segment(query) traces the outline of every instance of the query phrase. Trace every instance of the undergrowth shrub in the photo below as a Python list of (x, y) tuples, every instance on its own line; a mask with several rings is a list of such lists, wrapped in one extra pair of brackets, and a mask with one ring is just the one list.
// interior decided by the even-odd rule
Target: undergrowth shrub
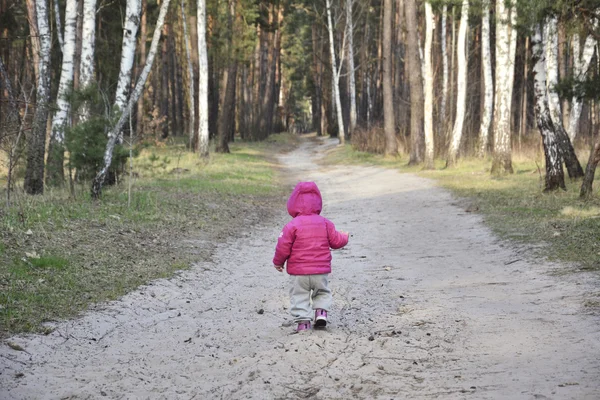
[(351, 137), (351, 144), (354, 149), (358, 151), (379, 154), (383, 154), (385, 150), (385, 135), (383, 127), (379, 126), (368, 129), (361, 127), (357, 127)]

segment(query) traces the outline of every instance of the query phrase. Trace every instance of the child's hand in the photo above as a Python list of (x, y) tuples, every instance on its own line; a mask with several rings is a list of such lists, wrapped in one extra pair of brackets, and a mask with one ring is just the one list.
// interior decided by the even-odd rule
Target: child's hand
[(284, 269), (283, 265), (274, 265), (275, 269), (280, 272), (283, 272), (283, 267)]

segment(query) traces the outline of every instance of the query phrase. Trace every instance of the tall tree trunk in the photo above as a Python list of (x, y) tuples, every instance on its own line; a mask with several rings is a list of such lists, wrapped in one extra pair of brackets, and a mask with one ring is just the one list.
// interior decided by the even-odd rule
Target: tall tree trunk
[(161, 136), (164, 140), (169, 136), (172, 126), (172, 120), (169, 111), (169, 105), (170, 101), (169, 96), (169, 56), (168, 45), (170, 34), (171, 34), (170, 29), (169, 20), (166, 20), (163, 26), (163, 30), (164, 40), (162, 41), (161, 50), (162, 53), (160, 58), (161, 62), (160, 66), (159, 80), (160, 90), (158, 98), (160, 114), (160, 119), (165, 121), (161, 123)]
[(356, 88), (355, 77), (354, 48), (354, 42), (353, 38), (354, 30), (354, 25), (352, 15), (352, 11), (354, 0), (346, 0), (346, 29), (347, 51), (348, 82), (349, 89), (350, 105), (349, 132), (351, 135), (356, 128), (357, 120)]
[[(73, 86), (73, 90), (78, 91), (80, 88), (81, 56), (82, 52), (83, 40), (83, 0), (78, 0), (77, 18), (76, 27), (75, 51), (74, 58), (74, 63)], [(72, 122), (78, 119), (75, 115), (71, 117)]]
[(237, 75), (237, 62), (232, 60), (232, 64), (228, 68), (224, 75), (224, 85), (225, 91), (218, 121), (218, 137), (215, 149), (216, 152), (221, 153), (230, 153), (228, 143), (230, 139), (230, 134), (235, 125), (235, 99)]
[(112, 127), (108, 135), (108, 140), (103, 159), (103, 166), (97, 174), (93, 181), (91, 191), (91, 197), (97, 199), (100, 197), (103, 183), (111, 164), (114, 147), (116, 143), (119, 131), (122, 129), (139, 97), (143, 93), (144, 86), (150, 72), (157, 51), (162, 29), (169, 6), (170, 0), (163, 0), (161, 5), (150, 48), (147, 61), (129, 98), (128, 102), (116, 124)]
[(230, 153), (228, 144), (230, 137), (230, 132), (235, 129), (235, 99), (237, 76), (237, 65), (236, 54), (233, 38), (235, 34), (234, 27), (234, 23), (236, 4), (236, 0), (229, 0), (229, 11), (226, 38), (226, 60), (229, 64), (223, 76), (223, 82), (222, 86), (225, 91), (221, 104), (218, 122), (218, 136), (215, 151), (221, 153)]
[(63, 30), (61, 22), (60, 9), (59, 1), (57, 0), (53, 0), (54, 12), (55, 21), (56, 27), (56, 34), (59, 44), (59, 46), (61, 53), (64, 53), (64, 43)]
[(370, 127), (370, 120), (369, 107), (370, 101), (369, 97), (370, 93), (370, 78), (369, 57), (370, 25), (367, 17), (365, 19), (364, 34), (362, 46), (360, 66), (362, 81), (361, 91), (360, 96), (361, 96), (360, 107), (360, 118), (362, 123), (366, 125), (368, 130)]
[(313, 57), (312, 62), (313, 84), (314, 88), (312, 93), (313, 127), (317, 132), (318, 137), (323, 135), (321, 122), (322, 116), (321, 112), (322, 90), (322, 70), (320, 58), (321, 48), (319, 37), (318, 25), (315, 21), (312, 25), (312, 47)]
[(424, 115), (425, 161), (424, 169), (434, 169), (434, 144), (433, 121), (433, 78), (432, 55), (432, 46), (434, 25), (435, 23), (431, 3), (425, 2), (425, 22), (426, 26), (425, 35), (424, 62)]
[(393, 12), (393, 4), (392, 0), (384, 0), (383, 25), (383, 94), (384, 116), (385, 148), (385, 155), (389, 155), (394, 156), (398, 154), (398, 149), (395, 132), (395, 114), (393, 98), (392, 65), (393, 56), (392, 49), (393, 38), (392, 34)]
[[(258, 139), (266, 139), (272, 133), (273, 127), (273, 123), (275, 102), (276, 78), (278, 55), (280, 48), (281, 33), (277, 23), (277, 27), (274, 32), (270, 34), (264, 30), (260, 33), (264, 34), (264, 40), (263, 44), (264, 50), (263, 57), (261, 61), (261, 77), (263, 77), (260, 83), (262, 99), (260, 103), (260, 111), (258, 125)], [(272, 26), (275, 25), (275, 18), (280, 21), (281, 6), (277, 4), (277, 18), (275, 15), (275, 10), (271, 8), (269, 20)]]
[[(96, 30), (96, 0), (83, 0), (82, 45), (80, 67), (80, 88), (85, 89), (95, 81), (95, 52)], [(89, 118), (89, 105), (85, 104), (80, 107), (79, 115), (81, 123)]]
[(36, 83), (39, 78), (39, 70), (40, 60), (39, 60), (41, 48), (40, 39), (40, 34), (38, 28), (38, 23), (36, 7), (37, 0), (26, 0), (29, 26), (29, 30), (31, 45), (33, 64), (35, 75)]
[(510, 9), (506, 9), (504, 1), (496, 1), (496, 67), (495, 71), (496, 77), (495, 82), (496, 86), (495, 91), (493, 119), (493, 129), (494, 141), (491, 174), (498, 174), (513, 173), (512, 162), (511, 135), (511, 112), (514, 71), (514, 51), (517, 32), (515, 27), (516, 15), (516, 4)]
[(195, 151), (194, 145), (195, 141), (194, 142), (195, 122), (196, 115), (195, 114), (194, 71), (192, 61), (192, 52), (189, 33), (187, 27), (187, 20), (184, 3), (184, 0), (181, 0), (180, 4), (181, 10), (181, 14), (184, 36), (185, 47), (188, 78), (186, 87), (188, 96), (189, 118), (188, 125), (189, 145), (191, 150)]
[(242, 139), (245, 140), (251, 139), (252, 119), (252, 85), (250, 77), (251, 73), (250, 70), (252, 66), (244, 65), (242, 75), (240, 78), (241, 90), (242, 99), (241, 97), (240, 120), (240, 126), (239, 128)]
[(327, 15), (328, 21), (328, 29), (330, 45), (330, 50), (332, 74), (332, 82), (333, 94), (335, 102), (335, 111), (337, 118), (339, 144), (345, 144), (344, 127), (339, 84), (340, 71), (337, 68), (335, 48), (333, 31), (334, 29), (332, 21), (331, 4), (331, 0), (326, 0)]
[(490, 45), (490, 23), (489, 19), (490, 13), (490, 0), (484, 0), (483, 7), (481, 36), (482, 50), (482, 63), (484, 82), (484, 100), (479, 136), (479, 148), (478, 153), (479, 157), (484, 157), (488, 150), (489, 136), (490, 128), (493, 116), (493, 107), (494, 93), (491, 58)]
[(461, 10), (461, 18), (459, 26), (457, 49), (457, 87), (456, 116), (452, 134), (452, 138), (448, 154), (446, 167), (451, 167), (455, 165), (460, 147), (466, 110), (467, 74), (468, 70), (467, 66), (468, 60), (466, 48), (467, 48), (468, 15), (469, 5), (468, 0), (463, 0)]
[(198, 113), (199, 123), (197, 136), (198, 148), (198, 153), (203, 157), (207, 157), (209, 149), (209, 140), (208, 117), (209, 110), (208, 105), (208, 61), (206, 37), (206, 4), (205, 0), (197, 0), (197, 28), (198, 42), (199, 66), (198, 106)]
[(523, 64), (523, 78), (521, 100), (520, 104), (521, 108), (520, 122), (519, 126), (518, 139), (518, 148), (520, 152), (521, 149), (522, 136), (526, 134), (528, 125), (527, 126), (528, 112), (528, 65), (529, 43), (529, 37), (525, 37), (525, 53), (523, 57), (524, 61)]
[[(583, 79), (587, 73), (595, 49), (596, 41), (592, 35), (588, 35), (584, 41), (583, 50), (582, 52), (580, 48), (580, 38), (578, 33), (573, 35), (572, 43), (573, 59), (573, 74), (576, 79)], [(572, 143), (574, 143), (578, 130), (579, 122), (583, 106), (583, 100), (574, 95), (571, 102), (571, 107), (567, 132)]]
[(558, 25), (556, 17), (551, 17), (546, 20), (543, 32), (544, 35), (546, 67), (546, 82), (548, 97), (549, 107), (552, 119), (555, 126), (562, 123), (561, 101), (555, 89), (558, 82), (559, 74), (558, 45)]
[[(135, 58), (136, 46), (136, 36), (140, 24), (141, 4), (141, 0), (127, 0), (122, 45), (119, 77), (116, 92), (114, 106), (118, 112), (126, 105), (131, 84), (131, 76)], [(118, 140), (120, 143), (122, 140), (122, 135), (120, 134)]]
[(422, 162), (424, 154), (424, 133), (423, 129), (424, 115), (424, 95), (421, 64), (420, 60), (418, 44), (418, 32), (417, 17), (416, 0), (405, 0), (405, 15), (407, 34), (407, 52), (406, 56), (407, 72), (410, 84), (411, 112), (411, 147), (409, 164), (414, 165)]
[(548, 102), (546, 82), (546, 55), (544, 51), (545, 45), (544, 41), (545, 37), (542, 36), (542, 27), (538, 25), (531, 41), (533, 53), (533, 63), (536, 121), (542, 138), (545, 156), (545, 187), (544, 191), (551, 191), (561, 188), (566, 190), (564, 176), (560, 154), (558, 148), (556, 129), (551, 116)]
[[(141, 10), (140, 33), (140, 40), (139, 49), (140, 47), (139, 65), (144, 65), (146, 61), (146, 53), (147, 31), (147, 0), (142, 0)], [(136, 131), (139, 138), (143, 135), (145, 127), (145, 109), (144, 105), (145, 101), (145, 96), (142, 96), (139, 100), (137, 104), (136, 127)]]
[(65, 12), (65, 26), (62, 65), (56, 103), (56, 111), (52, 121), (52, 130), (48, 153), (46, 169), (46, 185), (62, 185), (64, 178), (64, 133), (69, 121), (70, 103), (67, 97), (72, 88), (74, 72), (74, 59), (76, 40), (76, 33), (78, 0), (67, 0)]
[(584, 172), (578, 160), (571, 142), (564, 128), (561, 107), (561, 103), (558, 94), (554, 88), (558, 82), (558, 55), (557, 51), (558, 43), (558, 29), (556, 17), (550, 17), (547, 20), (544, 30), (544, 36), (546, 63), (546, 82), (550, 113), (555, 129), (555, 133), (557, 137), (559, 149), (562, 158), (565, 163), (570, 178), (574, 179), (583, 177)]
[(444, 137), (446, 137), (447, 123), (447, 112), (446, 107), (448, 96), (448, 54), (446, 41), (447, 35), (447, 6), (445, 3), (442, 8), (441, 29), (441, 34), (442, 66), (442, 90), (440, 108), (440, 115), (441, 127), (443, 131)]
[(590, 154), (586, 168), (585, 174), (583, 179), (582, 184), (580, 191), (580, 197), (584, 199), (591, 197), (593, 193), (592, 189), (595, 173), (597, 166), (600, 161), (600, 138), (597, 138), (594, 146)]
[(167, 98), (170, 104), (169, 117), (171, 130), (173, 137), (181, 133), (181, 131), (178, 116), (178, 98), (180, 90), (178, 86), (177, 75), (178, 64), (177, 59), (177, 52), (175, 42), (175, 35), (176, 35), (174, 27), (175, 22), (169, 25), (169, 35), (167, 39), (168, 59), (168, 68), (169, 72), (168, 79), (168, 94)]
[(48, 107), (50, 99), (50, 61), (51, 39), (50, 34), (48, 5), (47, 0), (36, 0), (37, 26), (39, 34), (40, 46), (38, 73), (36, 96), (36, 107), (32, 129), (27, 142), (27, 161), (25, 174), (24, 187), (25, 191), (29, 194), (43, 194), (44, 186), (44, 162), (46, 138), (46, 130), (48, 114)]

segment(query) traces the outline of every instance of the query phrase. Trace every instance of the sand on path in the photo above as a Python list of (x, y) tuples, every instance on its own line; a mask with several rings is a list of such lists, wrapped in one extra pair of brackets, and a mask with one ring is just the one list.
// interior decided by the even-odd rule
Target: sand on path
[(593, 277), (581, 274), (561, 276), (551, 274), (556, 265), (534, 262), (519, 250), (495, 238), (478, 215), (466, 212), (448, 192), (419, 177), (374, 167), (345, 166), (321, 168), (316, 162), (336, 141), (304, 141), (298, 149), (281, 157), (291, 188), (299, 179), (316, 181), (324, 197), (323, 215), (354, 236), (346, 248), (335, 252), (330, 283), (335, 295), (328, 330), (294, 334), (288, 313), (288, 275), (277, 273), (271, 264), (275, 242), (283, 225), (290, 219), (283, 203), (278, 217), (245, 230), (239, 237), (218, 246), (211, 262), (203, 262), (169, 280), (157, 280), (78, 319), (60, 323), (52, 334), (10, 338), (28, 351), (23, 353), (0, 344), (0, 399), (476, 399), (600, 399), (600, 318), (584, 312), (584, 296), (594, 289)]

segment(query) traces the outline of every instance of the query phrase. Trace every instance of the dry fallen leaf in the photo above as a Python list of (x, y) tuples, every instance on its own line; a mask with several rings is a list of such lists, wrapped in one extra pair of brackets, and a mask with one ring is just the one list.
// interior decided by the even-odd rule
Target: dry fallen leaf
[(17, 344), (13, 342), (7, 341), (7, 345), (12, 349), (17, 351), (21, 351), (26, 352), (26, 351), (24, 348)]

